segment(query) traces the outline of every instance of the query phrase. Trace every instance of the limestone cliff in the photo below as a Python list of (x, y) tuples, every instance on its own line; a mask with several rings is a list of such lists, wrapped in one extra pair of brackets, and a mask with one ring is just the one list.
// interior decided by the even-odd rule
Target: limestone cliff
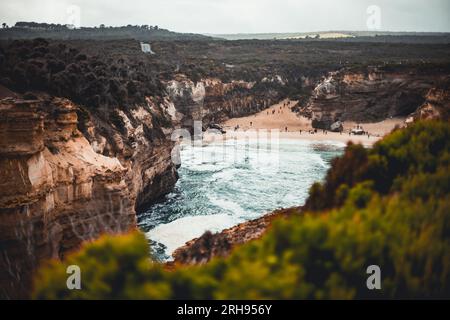
[(192, 122), (197, 120), (202, 122), (203, 126), (220, 122), (231, 117), (238, 117), (258, 112), (268, 107), (282, 97), (281, 93), (277, 91), (275, 86), (266, 86), (262, 88), (260, 84), (265, 82), (261, 80), (259, 83), (240, 80), (235, 80), (228, 82), (224, 82), (217, 78), (205, 78), (195, 83), (185, 75), (179, 74), (165, 84), (168, 96), (176, 111), (175, 118), (181, 126), (192, 126)]
[[(43, 258), (62, 258), (67, 252), (76, 248), (84, 241), (97, 238), (102, 233), (120, 233), (136, 227), (135, 208), (150, 202), (170, 190), (178, 177), (170, 158), (171, 143), (159, 128), (153, 128), (151, 108), (160, 109), (149, 101), (148, 105), (139, 107), (128, 116), (121, 112), (117, 113), (124, 118), (126, 128), (122, 132), (113, 126), (102, 122), (99, 118), (65, 99), (46, 97), (40, 100), (3, 99), (0, 103), (0, 265), (0, 298), (28, 297), (33, 272)], [(83, 116), (78, 122), (77, 113)], [(78, 125), (84, 133), (78, 130)]]
[(129, 188), (135, 196), (135, 206), (138, 212), (165, 194), (171, 191), (178, 177), (176, 170), (171, 158), (171, 151), (174, 145), (170, 138), (173, 127), (170, 118), (170, 106), (166, 101), (160, 102), (150, 97), (146, 97), (146, 104), (122, 109), (117, 108), (112, 111), (100, 112), (91, 112), (85, 109), (79, 111), (81, 119), (79, 125), (81, 131), (88, 140), (96, 152), (111, 157), (117, 157), (126, 170), (125, 180)]
[(300, 113), (311, 118), (315, 127), (329, 129), (331, 124), (338, 120), (350, 120), (360, 122), (371, 122), (380, 121), (390, 117), (405, 117), (415, 112), (427, 99), (427, 95), (446, 75), (445, 71), (430, 69), (425, 71), (417, 66), (413, 67), (397, 67), (368, 67), (362, 70), (354, 70), (346, 69), (329, 73), (315, 88), (308, 102), (300, 108)]
[(438, 84), (438, 86), (429, 90), (425, 97), (425, 102), (405, 121), (408, 123), (418, 120), (425, 119), (441, 119), (449, 122), (450, 116), (450, 78), (446, 78), (445, 80)]

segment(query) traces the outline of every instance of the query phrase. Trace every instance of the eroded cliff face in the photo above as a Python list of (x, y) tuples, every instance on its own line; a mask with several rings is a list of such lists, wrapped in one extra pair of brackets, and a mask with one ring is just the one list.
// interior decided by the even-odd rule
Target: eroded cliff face
[[(302, 115), (312, 119), (314, 127), (328, 129), (337, 121), (375, 122), (394, 117), (406, 117), (414, 115), (420, 106), (423, 113), (446, 113), (445, 95), (448, 94), (448, 76), (445, 69), (396, 66), (384, 66), (380, 67), (367, 67), (361, 70), (345, 69), (330, 72), (320, 80), (315, 78), (303, 77), (297, 78), (300, 104), (294, 108)], [(261, 111), (286, 96), (285, 88), (289, 80), (277, 75), (268, 76), (255, 82), (236, 80), (224, 82), (216, 78), (205, 78), (195, 83), (185, 75), (179, 74), (170, 81), (166, 81), (167, 102), (170, 106), (172, 119), (178, 126), (191, 127), (194, 120), (201, 121), (204, 129), (211, 123), (219, 123), (229, 118), (244, 116)], [(436, 106), (430, 109), (431, 105)]]
[(0, 101), (0, 184), (0, 240), (1, 246), (0, 269), (5, 270), (0, 277), (1, 298), (29, 297), (33, 272), (44, 258), (63, 258), (65, 254), (79, 247), (82, 242), (96, 238), (103, 233), (121, 233), (136, 227), (136, 214), (162, 196), (171, 191), (178, 177), (171, 155), (174, 143), (171, 139), (172, 131), (178, 127), (192, 127), (194, 120), (201, 120), (204, 127), (227, 118), (250, 114), (266, 108), (280, 97), (279, 91), (270, 88), (270, 83), (281, 79), (265, 79), (269, 84), (265, 90), (255, 87), (255, 83), (235, 80), (227, 83), (215, 78), (204, 79), (195, 83), (183, 75), (176, 75), (173, 80), (166, 83), (167, 97), (146, 97), (146, 104), (112, 109), (90, 109), (76, 105), (67, 99), (57, 98), (38, 92), (36, 100), (5, 99)]
[[(258, 83), (239, 80), (234, 80), (230, 82), (225, 82), (216, 78), (205, 78), (195, 83), (184, 75), (180, 74), (174, 77), (174, 79), (166, 83), (166, 88), (170, 102), (175, 107), (175, 118), (180, 126), (187, 127), (191, 127), (194, 121), (202, 121), (204, 128), (212, 123), (218, 123), (232, 117), (239, 117), (258, 112), (268, 107), (279, 100), (283, 96), (274, 86), (269, 84), (265, 86), (260, 84), (269, 83), (271, 79), (263, 79)], [(281, 77), (274, 80), (278, 81), (283, 81)], [(283, 85), (283, 83), (278, 83), (278, 85)]]
[(407, 124), (418, 120), (429, 119), (440, 119), (445, 121), (449, 121), (450, 117), (450, 77), (445, 79), (445, 80), (438, 84), (438, 86), (429, 90), (425, 97), (425, 102), (412, 114), (406, 120)]
[[(120, 129), (108, 124), (65, 99), (47, 97), (43, 100), (27, 101), (7, 99), (0, 101), (0, 271), (0, 298), (29, 297), (33, 272), (41, 260), (48, 258), (62, 258), (68, 252), (78, 247), (84, 241), (94, 239), (103, 233), (122, 233), (136, 227), (135, 208), (145, 205), (171, 190), (177, 178), (176, 171), (170, 158), (171, 143), (160, 128), (155, 128), (155, 118), (163, 109), (149, 100), (147, 106), (138, 107), (128, 115), (118, 111), (126, 126)], [(83, 115), (79, 122), (77, 113)]]
[(415, 112), (426, 100), (429, 92), (446, 77), (445, 73), (438, 70), (429, 70), (425, 72), (417, 68), (394, 68), (390, 69), (371, 67), (361, 71), (343, 70), (329, 73), (315, 88), (308, 102), (300, 108), (300, 114), (312, 118), (314, 126), (318, 128), (330, 129), (331, 124), (338, 120), (342, 121), (349, 120), (360, 122), (376, 122), (392, 117), (405, 117)]
[(173, 110), (167, 101), (160, 102), (148, 96), (145, 105), (136, 106), (132, 108), (116, 109), (105, 118), (97, 116), (84, 110), (81, 115), (82, 119), (79, 124), (80, 129), (97, 153), (118, 158), (126, 170), (125, 180), (130, 190), (135, 196), (135, 206), (138, 212), (165, 194), (171, 191), (178, 178), (175, 166), (172, 161), (171, 154), (174, 143), (171, 139), (170, 135), (173, 129), (173, 125), (170, 114)]

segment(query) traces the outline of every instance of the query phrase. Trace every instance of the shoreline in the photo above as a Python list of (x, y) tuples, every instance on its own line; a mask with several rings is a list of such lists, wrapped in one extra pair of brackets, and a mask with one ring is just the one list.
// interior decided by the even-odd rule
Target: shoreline
[(359, 124), (370, 134), (358, 135), (348, 134), (358, 123), (351, 121), (343, 121), (343, 133), (337, 132), (326, 131), (319, 129), (314, 133), (309, 133), (314, 131), (311, 120), (299, 115), (290, 109), (298, 102), (286, 99), (268, 108), (253, 115), (236, 118), (231, 118), (220, 124), (227, 133), (221, 134), (213, 130), (209, 130), (203, 134), (203, 138), (207, 143), (230, 139), (274, 139), (288, 139), (309, 141), (332, 142), (338, 142), (346, 144), (350, 141), (354, 143), (360, 143), (366, 146), (371, 146), (376, 142), (392, 131), (395, 127), (404, 125), (405, 118), (396, 118), (386, 119), (380, 122)]
[(228, 131), (224, 134), (220, 134), (208, 131), (203, 134), (203, 142), (210, 143), (235, 139), (239, 140), (250, 139), (257, 139), (263, 141), (268, 140), (266, 141), (286, 140), (292, 140), (317, 142), (340, 143), (346, 144), (351, 141), (356, 144), (360, 143), (366, 146), (371, 146), (383, 137), (379, 136), (370, 136), (370, 138), (366, 135), (353, 135), (349, 136), (348, 133), (344, 133), (326, 132), (328, 133), (319, 132), (312, 134), (305, 132), (283, 132), (260, 129), (258, 130), (250, 130), (246, 131), (242, 130), (234, 131)]

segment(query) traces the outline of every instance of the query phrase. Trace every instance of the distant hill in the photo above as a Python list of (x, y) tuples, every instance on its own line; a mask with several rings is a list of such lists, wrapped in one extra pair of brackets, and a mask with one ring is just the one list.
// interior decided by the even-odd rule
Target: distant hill
[(125, 39), (130, 38), (140, 40), (164, 41), (165, 40), (211, 40), (212, 38), (204, 35), (188, 33), (179, 33), (170, 31), (166, 29), (162, 29), (157, 26), (151, 26), (147, 25), (135, 26), (131, 25), (118, 27), (110, 27), (106, 26), (92, 27), (72, 28), (66, 25), (29, 22), (17, 22), (14, 27), (0, 29), (0, 40), (28, 39), (43, 38), (58, 40), (104, 40)]
[(450, 43), (450, 33), (416, 32), (399, 32), (377, 31), (320, 31), (316, 32), (276, 33), (248, 33), (226, 34), (204, 34), (216, 38), (220, 38), (228, 40), (271, 40), (275, 39), (282, 40), (292, 40), (296, 39), (311, 40), (332, 40), (341, 41), (364, 42), (394, 42), (417, 43)]
[(357, 42), (402, 43), (429, 43), (450, 44), (450, 33), (416, 32), (361, 31), (329, 31), (307, 32), (275, 33), (248, 33), (226, 34), (207, 34), (179, 33), (160, 28), (158, 26), (142, 25), (131, 25), (116, 27), (106, 26), (74, 28), (68, 25), (55, 24), (31, 22), (18, 22), (12, 27), (8, 27), (0, 29), (0, 40), (30, 39), (41, 38), (60, 40), (104, 40), (133, 39), (145, 41), (188, 40), (288, 40), (334, 41)]

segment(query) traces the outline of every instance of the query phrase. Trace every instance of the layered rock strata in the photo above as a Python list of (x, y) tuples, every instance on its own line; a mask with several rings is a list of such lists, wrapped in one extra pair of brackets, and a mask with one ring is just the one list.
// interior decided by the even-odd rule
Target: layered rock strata
[(330, 129), (331, 125), (337, 121), (375, 122), (394, 117), (406, 117), (412, 114), (425, 102), (430, 91), (434, 88), (446, 77), (445, 73), (433, 70), (424, 72), (415, 68), (386, 69), (371, 67), (363, 71), (344, 70), (329, 73), (315, 88), (308, 102), (300, 108), (300, 114), (312, 118), (314, 127), (322, 129)]
[(256, 113), (268, 107), (279, 100), (283, 96), (279, 91), (269, 86), (264, 90), (255, 87), (256, 83), (236, 80), (229, 82), (224, 82), (216, 78), (206, 78), (195, 83), (184, 75), (179, 74), (175, 76), (173, 80), (167, 82), (166, 85), (168, 96), (176, 111), (176, 115), (174, 117), (182, 127), (191, 127), (194, 121), (201, 121), (204, 128), (210, 124), (214, 123), (218, 123), (232, 117), (238, 117)]
[[(79, 247), (82, 242), (96, 238), (103, 233), (122, 233), (136, 227), (135, 208), (155, 200), (159, 196), (171, 190), (178, 177), (170, 157), (171, 143), (159, 129), (152, 128), (152, 118), (147, 106), (136, 109), (130, 117), (123, 115), (129, 122), (123, 134), (111, 126), (102, 125), (99, 119), (89, 114), (78, 121), (79, 108), (68, 100), (48, 97), (43, 100), (29, 100), (3, 99), (0, 104), (0, 267), (0, 298), (28, 297), (34, 271), (44, 258), (63, 258), (66, 253)], [(81, 125), (85, 135), (77, 128)], [(154, 141), (148, 140), (151, 135)]]

